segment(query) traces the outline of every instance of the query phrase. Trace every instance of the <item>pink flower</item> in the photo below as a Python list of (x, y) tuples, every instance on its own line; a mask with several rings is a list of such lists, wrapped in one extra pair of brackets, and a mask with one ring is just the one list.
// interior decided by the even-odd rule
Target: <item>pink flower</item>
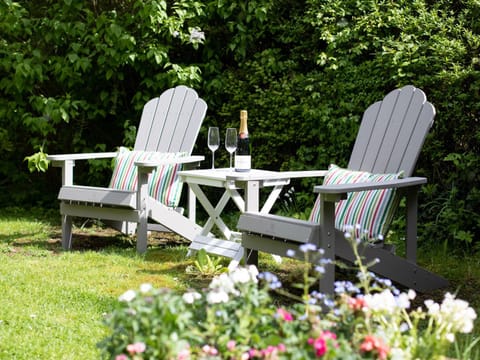
[[(308, 344), (312, 345), (315, 350), (315, 354), (318, 358), (319, 357), (323, 356), (328, 350), (327, 344), (327, 340), (336, 340), (337, 337), (335, 333), (328, 331), (324, 331), (320, 333), (320, 334), (316, 339), (310, 338), (308, 340)], [(338, 344), (335, 343), (334, 346), (338, 348)]]
[(177, 355), (177, 360), (189, 360), (190, 358), (190, 350), (188, 348), (181, 350)]
[(207, 344), (202, 347), (202, 350), (205, 354), (214, 356), (218, 354), (218, 350), (214, 347)]
[(240, 360), (244, 360), (257, 358), (273, 360), (278, 358), (278, 353), (280, 352), (284, 352), (286, 351), (286, 347), (284, 344), (280, 344), (275, 346), (271, 345), (267, 346), (267, 348), (259, 350), (253, 348), (248, 351), (248, 352), (243, 354)]
[(367, 335), (364, 340), (360, 346), (360, 351), (363, 352), (368, 352), (377, 353), (379, 359), (381, 360), (385, 360), (387, 357), (390, 350), (388, 346), (379, 338), (371, 335)]
[(121, 355), (117, 355), (115, 358), (115, 360), (128, 360), (128, 356), (124, 354), (119, 354)]
[(336, 334), (332, 332), (327, 330), (328, 331), (323, 331), (321, 334), (321, 336), (325, 338), (325, 339), (329, 339), (336, 340), (337, 338)]
[(262, 355), (263, 353), (264, 357), (266, 357), (270, 355), (276, 351), (276, 347), (271, 345), (269, 346), (265, 349), (262, 351)]
[(284, 320), (288, 322), (289, 321), (293, 321), (293, 315), (289, 312), (282, 308), (278, 308), (277, 311), (277, 315), (279, 315)]
[(229, 340), (226, 345), (228, 350), (231, 351), (233, 351), (234, 350), (236, 346), (236, 342), (233, 340)]
[(327, 351), (327, 347), (326, 342), (324, 338), (320, 336), (321, 337), (315, 338), (317, 339), (309, 338), (308, 340), (308, 344), (312, 345), (315, 351), (315, 355), (318, 357), (319, 357), (323, 356), (326, 352)]
[(145, 343), (141, 342), (135, 342), (137, 343), (127, 345), (127, 351), (128, 351), (130, 355), (134, 355), (138, 353), (142, 353), (146, 350), (146, 346)]
[(359, 311), (363, 309), (367, 306), (365, 299), (362, 297), (352, 298), (354, 297), (350, 297), (347, 299), (347, 303), (350, 308), (354, 311)]

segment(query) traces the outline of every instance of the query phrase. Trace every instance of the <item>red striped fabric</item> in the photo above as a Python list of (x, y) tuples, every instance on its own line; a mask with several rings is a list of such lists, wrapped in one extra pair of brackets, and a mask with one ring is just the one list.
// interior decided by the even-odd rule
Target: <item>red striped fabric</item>
[[(137, 168), (134, 163), (137, 161), (176, 159), (188, 155), (185, 153), (164, 153), (144, 151), (131, 151), (126, 148), (121, 147), (114, 161), (114, 169), (109, 187), (115, 189), (132, 191), (136, 191), (137, 185)], [(156, 168), (149, 177), (149, 195), (168, 206), (177, 207), (180, 200), (183, 184), (178, 177), (178, 173), (182, 168), (182, 164), (168, 164)]]
[[(378, 239), (380, 235), (384, 236), (392, 216), (394, 208), (393, 204), (395, 196), (395, 189), (382, 189), (378, 190), (365, 191), (353, 193), (349, 193), (346, 200), (342, 200), (336, 204), (335, 213), (335, 227), (342, 231), (346, 231), (348, 227), (352, 227), (356, 229), (355, 234), (356, 238)], [(368, 172), (347, 170), (332, 164), (329, 169), (324, 179), (323, 185), (334, 184), (342, 184), (368, 182), (378, 182), (397, 179), (403, 177), (403, 173), (391, 174), (373, 174)], [(320, 197), (317, 198), (310, 216), (310, 221), (318, 222), (320, 214)]]

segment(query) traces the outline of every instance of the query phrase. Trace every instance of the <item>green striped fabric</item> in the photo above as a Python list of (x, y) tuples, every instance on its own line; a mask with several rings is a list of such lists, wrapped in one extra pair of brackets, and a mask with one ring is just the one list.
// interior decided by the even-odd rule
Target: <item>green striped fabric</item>
[[(347, 199), (341, 201), (336, 204), (335, 213), (335, 227), (342, 231), (346, 231), (348, 226), (353, 226), (356, 231), (355, 236), (359, 238), (378, 239), (380, 235), (384, 235), (393, 214), (394, 206), (392, 206), (395, 198), (395, 189), (382, 189), (350, 193), (348, 194)], [(390, 180), (398, 179), (403, 177), (403, 172), (395, 174), (373, 174), (368, 172), (347, 170), (332, 164), (329, 169), (324, 179), (323, 185), (336, 184), (343, 184), (367, 182), (380, 182)], [(320, 198), (318, 196), (310, 216), (310, 221), (318, 222), (320, 214)]]
[[(114, 161), (114, 170), (109, 187), (115, 189), (132, 191), (136, 191), (137, 187), (137, 168), (134, 163), (138, 161), (175, 159), (186, 156), (186, 153), (164, 153), (145, 151), (131, 151), (126, 148), (121, 147)], [(182, 169), (182, 164), (169, 164), (157, 167), (152, 173), (149, 178), (149, 195), (168, 206), (174, 207), (178, 206), (183, 185), (178, 176), (178, 172)]]

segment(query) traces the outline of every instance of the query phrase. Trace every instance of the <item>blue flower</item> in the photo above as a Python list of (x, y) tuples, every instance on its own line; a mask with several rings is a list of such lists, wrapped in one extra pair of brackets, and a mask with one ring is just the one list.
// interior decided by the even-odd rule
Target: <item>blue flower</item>
[(317, 248), (314, 244), (306, 243), (307, 244), (303, 244), (298, 248), (304, 253), (306, 253), (310, 251), (316, 251), (317, 249)]
[(334, 284), (334, 290), (337, 294), (350, 293), (358, 293), (361, 291), (354, 284), (349, 281), (336, 281)]
[(263, 272), (258, 275), (258, 278), (265, 281), (268, 285), (270, 289), (275, 289), (280, 288), (283, 286), (276, 275), (269, 272)]

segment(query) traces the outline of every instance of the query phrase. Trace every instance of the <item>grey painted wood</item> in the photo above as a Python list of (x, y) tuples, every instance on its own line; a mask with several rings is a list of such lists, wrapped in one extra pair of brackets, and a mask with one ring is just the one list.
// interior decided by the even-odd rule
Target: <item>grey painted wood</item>
[[(245, 211), (239, 219), (237, 226), (240, 230), (247, 229), (251, 232), (267, 235), (271, 237), (286, 240), (294, 240), (301, 243), (315, 243), (318, 235), (315, 229), (318, 229), (318, 224), (302, 221), (297, 219), (284, 217), (271, 214), (262, 214), (262, 216), (258, 216), (258, 213), (246, 212)], [(285, 255), (284, 253), (280, 255)]]
[(398, 172), (403, 170), (406, 176), (411, 176), (426, 136), (433, 123), (435, 112), (433, 105), (428, 102), (423, 91), (409, 85), (391, 92), (382, 100), (372, 105), (365, 111), (348, 166), (351, 170), (360, 170), (378, 173)]
[[(433, 123), (435, 112), (433, 105), (428, 102), (423, 91), (410, 85), (390, 92), (383, 100), (373, 104), (365, 111), (348, 166), (351, 170), (361, 170), (376, 173), (394, 173), (403, 171), (406, 178), (378, 183), (348, 184), (315, 186), (314, 191), (320, 194), (322, 211), (319, 224), (283, 217), (254, 213), (247, 213), (240, 216), (238, 227), (242, 234), (242, 245), (247, 248), (246, 257), (247, 263), (255, 263), (259, 260), (256, 251), (263, 251), (285, 257), (287, 249), (298, 250), (302, 244), (312, 243), (324, 249), (327, 257), (331, 259), (338, 257), (353, 262), (355, 258), (351, 245), (345, 238), (343, 233), (334, 229), (334, 203), (345, 197), (348, 192), (370, 190), (384, 188), (396, 188), (400, 190), (396, 195), (406, 195), (407, 201), (406, 258), (397, 256), (386, 248), (377, 248), (361, 245), (361, 253), (369, 261), (380, 258), (380, 263), (374, 266), (372, 270), (401, 284), (419, 291), (427, 291), (445, 286), (449, 283), (441, 277), (427, 271), (416, 264), (418, 189), (426, 182), (425, 178), (411, 177), (426, 136)], [(320, 291), (333, 292), (334, 271), (333, 267), (329, 267), (320, 283)]]
[[(51, 156), (57, 164), (61, 162), (63, 181), (58, 197), (61, 202), (60, 211), (62, 215), (62, 241), (63, 247), (68, 250), (71, 246), (72, 226), (72, 217), (78, 216), (110, 220), (124, 230), (132, 226), (123, 226), (122, 222), (137, 222), (137, 251), (141, 253), (146, 251), (147, 242), (148, 218), (152, 219), (161, 225), (190, 239), (199, 231), (198, 227), (187, 219), (183, 215), (168, 208), (147, 195), (147, 188), (146, 184), (148, 173), (153, 170), (155, 164), (137, 164), (139, 168), (138, 182), (139, 188), (135, 191), (124, 191), (113, 189), (73, 185), (73, 168), (75, 159), (90, 159), (92, 155), (80, 155), (65, 154)], [(207, 110), (207, 105), (194, 90), (183, 86), (179, 86), (166, 91), (159, 97), (151, 100), (145, 104), (142, 114), (135, 144), (135, 150), (144, 150), (166, 152), (185, 152), (190, 156)], [(197, 162), (204, 157), (190, 157), (179, 160), (181, 162), (193, 161)], [(104, 158), (112, 153), (94, 154)]]
[(65, 202), (60, 204), (60, 209), (62, 214), (66, 214), (70, 217), (75, 217), (98, 218), (108, 220), (125, 221), (134, 222), (138, 222), (138, 211), (128, 208), (116, 207), (108, 208), (108, 212), (104, 207), (96, 207), (89, 205), (84, 204), (66, 203)]
[(373, 190), (383, 189), (390, 188), (399, 189), (407, 187), (417, 186), (422, 185), (427, 183), (427, 179), (422, 177), (408, 177), (410, 178), (405, 178), (385, 181), (381, 182), (355, 183), (349, 184), (342, 184), (320, 185), (314, 187), (314, 192), (318, 193), (327, 194), (344, 194), (350, 192), (355, 192)]
[(139, 126), (135, 146), (135, 150), (144, 150), (166, 152), (176, 152), (183, 151), (191, 154), (194, 144), (199, 132), (201, 124), (206, 113), (207, 105), (204, 100), (200, 99), (194, 90), (183, 86), (179, 86), (165, 92), (159, 97), (151, 100), (146, 104), (142, 113), (141, 122)]
[(129, 207), (135, 210), (136, 204), (136, 192), (125, 191), (106, 188), (82, 186), (64, 186), (59, 190), (58, 199), (62, 201), (92, 203), (92, 204), (96, 203), (106, 205), (112, 205)]
[(189, 248), (191, 250), (199, 250), (204, 249), (206, 252), (216, 254), (214, 255), (224, 256), (230, 258), (236, 258), (238, 253), (243, 251), (241, 243), (219, 239), (214, 238), (205, 236), (196, 236), (194, 240)]

